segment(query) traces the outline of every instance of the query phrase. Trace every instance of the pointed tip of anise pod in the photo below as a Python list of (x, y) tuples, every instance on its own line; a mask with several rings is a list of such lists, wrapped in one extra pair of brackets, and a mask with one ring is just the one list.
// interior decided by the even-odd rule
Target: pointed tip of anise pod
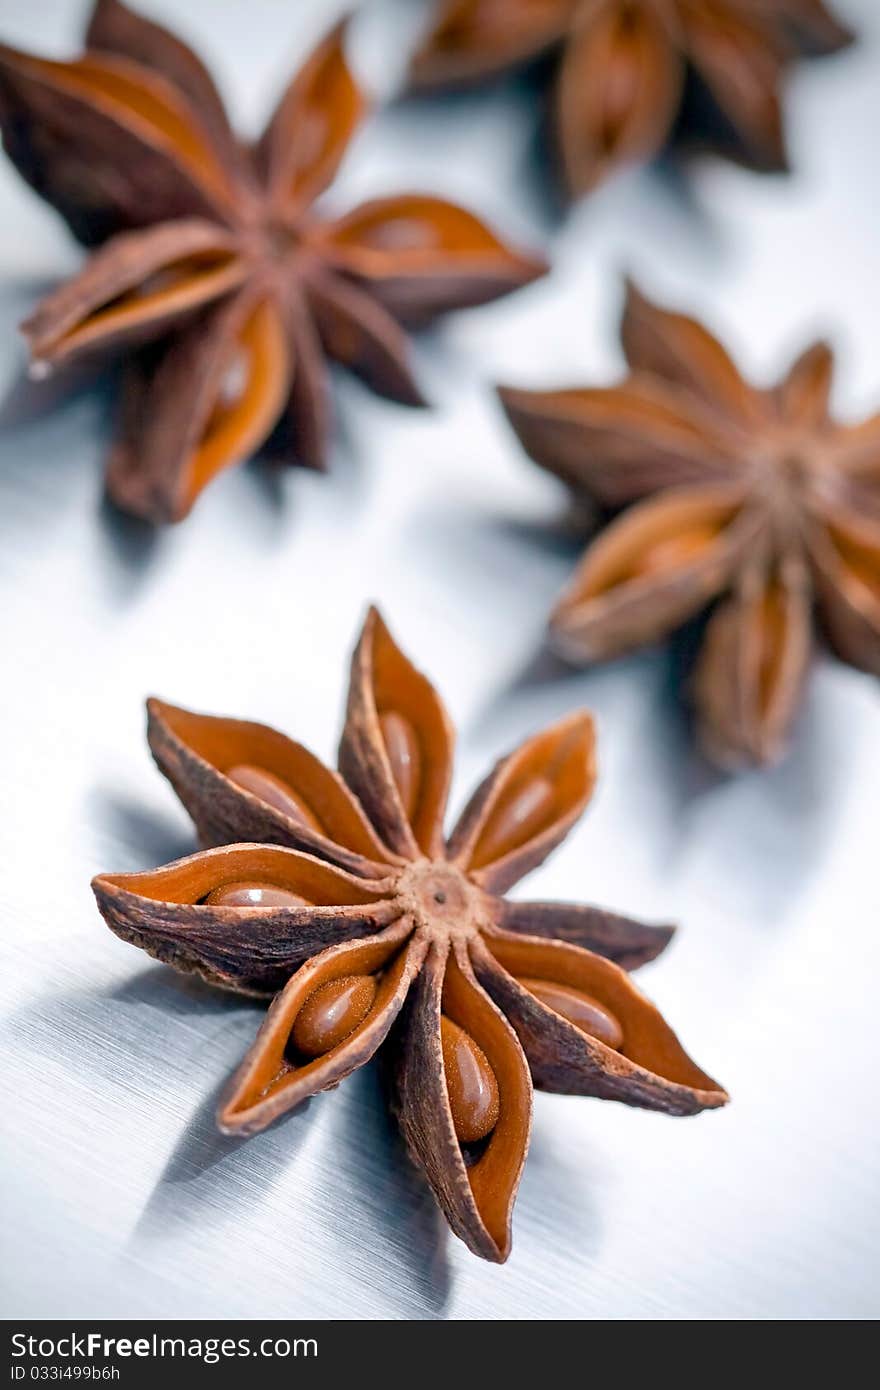
[(522, 400), (523, 396), (527, 396), (529, 393), (521, 388), (519, 388), (499, 383), (495, 385), (495, 392), (502, 406), (508, 413)]
[(344, 8), (337, 21), (327, 32), (325, 41), (330, 43), (334, 42), (343, 43), (350, 28), (354, 15), (354, 10), (351, 6)]
[(496, 396), (510, 426), (519, 439), (521, 446), (530, 457), (535, 457), (529, 445), (532, 438), (529, 424), (536, 411), (540, 409), (540, 403), (546, 398), (543, 392), (496, 382), (494, 389)]
[(542, 277), (549, 274), (552, 268), (552, 263), (549, 257), (540, 252), (530, 250), (517, 252), (517, 259), (523, 271), (523, 278), (521, 282), (523, 286), (529, 284)]
[(792, 735), (790, 729), (774, 731), (738, 728), (734, 731), (713, 726), (706, 717), (697, 718), (697, 744), (702, 755), (719, 773), (733, 775), (741, 773), (769, 771), (780, 766), (789, 753)]
[(355, 646), (356, 653), (369, 645), (377, 636), (390, 638), (390, 630), (378, 605), (375, 601), (371, 600), (368, 605), (360, 628)]
[(375, 601), (371, 601), (368, 606), (363, 625), (363, 631), (378, 624), (386, 626), (380, 609), (378, 605)]
[(396, 642), (374, 604), (367, 614), (352, 657), (347, 715), (338, 757), (339, 772), (360, 801), (385, 844), (406, 858), (442, 857), (443, 821), (450, 781), (455, 733), (442, 701), (428, 677), (416, 668)]
[[(334, 23), (320, 35), (311, 55), (338, 53), (348, 69), (348, 65), (344, 52), (344, 48), (354, 17), (354, 10), (351, 3), (342, 12)], [(370, 104), (362, 90), (357, 83), (358, 94), (366, 107)]]
[(620, 276), (623, 292), (624, 307), (635, 307), (651, 302), (643, 290), (633, 271), (625, 267), (621, 271)]
[(576, 608), (568, 591), (564, 591), (557, 600), (547, 618), (545, 636), (548, 647), (555, 657), (573, 667), (579, 667), (602, 658), (598, 649), (594, 652), (588, 649), (581, 637), (578, 626)]
[[(540, 1089), (558, 1093), (589, 1095), (684, 1118), (725, 1106), (730, 1098), (728, 1092), (690, 1057), (661, 1013), (618, 964), (572, 942), (513, 933), (501, 928), (485, 936), (471, 948), (478, 979), (514, 1027), (529, 1061), (534, 1084)], [(562, 999), (542, 993), (548, 982), (597, 1003), (605, 1012), (609, 1033), (584, 1031), (575, 1024)]]
[(629, 954), (624, 956), (617, 962), (630, 971), (651, 963), (667, 950), (678, 932), (677, 923), (655, 923), (645, 926), (645, 936), (630, 948)]

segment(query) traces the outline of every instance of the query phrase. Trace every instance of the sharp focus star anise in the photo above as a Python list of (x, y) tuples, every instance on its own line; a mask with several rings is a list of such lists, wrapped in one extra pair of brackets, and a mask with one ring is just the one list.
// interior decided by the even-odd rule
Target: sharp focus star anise
[(513, 251), (464, 208), (432, 196), (412, 193), (380, 198), (329, 220), (312, 206), (331, 182), (366, 107), (344, 58), (342, 26), (323, 42), (290, 84), (254, 149), (236, 141), (213, 82), (197, 57), (173, 35), (112, 0), (96, 0), (82, 58), (58, 63), (0, 47), (0, 118), (6, 151), (29, 183), (62, 214), (81, 242), (101, 246), (77, 277), (43, 301), (24, 327), (36, 364), (54, 365), (100, 349), (160, 341), (127, 366), (121, 433), (108, 464), (109, 493), (122, 508), (155, 522), (185, 517), (202, 488), (222, 469), (252, 453), (281, 422), (298, 463), (322, 468), (328, 431), (327, 358), (344, 363), (384, 396), (410, 404), (422, 402), (409, 362), (405, 323), (423, 324), (444, 310), (486, 302), (530, 281), (547, 269), (542, 260)]
[(787, 165), (780, 93), (788, 70), (801, 53), (831, 54), (851, 42), (852, 36), (822, 0), (443, 0), (435, 26), (411, 63), (411, 84), (417, 90), (431, 90), (481, 81), (557, 48), (563, 53), (552, 108), (562, 168), (570, 194), (579, 195), (593, 188), (617, 167), (654, 158), (669, 138), (682, 105), (687, 74), (697, 73), (735, 138), (737, 154), (757, 167), (779, 169)]
[(588, 906), (505, 901), (501, 895), (559, 845), (589, 801), (594, 778), (593, 726), (585, 713), (568, 717), (502, 759), (476, 791), (447, 841), (443, 826), (453, 753), (453, 729), (436, 691), (398, 649), (377, 612), (370, 612), (355, 655), (337, 776), (300, 745), (263, 725), (198, 715), (151, 700), (148, 737), (154, 756), (194, 819), (203, 843), (219, 845), (153, 872), (99, 876), (92, 886), (110, 929), (164, 961), (237, 991), (277, 994), (258, 1036), (221, 1103), (218, 1124), (225, 1133), (252, 1134), (317, 1092), (333, 1086), (369, 1059), (386, 1040), (401, 1130), (455, 1232), (479, 1255), (499, 1262), (509, 1253), (511, 1212), (529, 1138), (532, 1083), (545, 1090), (602, 1097), (682, 1116), (723, 1105), (728, 1096), (684, 1053), (673, 1032), (625, 973), (661, 952), (671, 929), (644, 925)]
[(625, 509), (589, 546), (574, 579), (551, 617), (551, 641), (575, 664), (602, 660), (663, 636), (720, 599), (707, 625), (693, 691), (707, 750), (722, 766), (773, 761), (785, 750), (811, 653), (814, 610), (835, 651), (849, 664), (880, 675), (880, 415), (851, 426), (835, 423), (829, 412), (833, 362), (831, 349), (821, 341), (806, 349), (776, 388), (756, 389), (744, 380), (721, 344), (695, 320), (656, 307), (630, 285), (622, 325), (623, 346), (632, 374), (612, 388), (533, 392), (501, 387), (502, 403), (525, 449), (534, 460), (609, 510)]

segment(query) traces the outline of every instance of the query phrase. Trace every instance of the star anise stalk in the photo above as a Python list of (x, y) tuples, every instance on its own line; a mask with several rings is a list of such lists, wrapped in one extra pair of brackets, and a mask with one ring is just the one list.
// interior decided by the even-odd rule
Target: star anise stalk
[(671, 1029), (626, 973), (662, 952), (672, 932), (584, 905), (506, 901), (502, 894), (550, 854), (574, 825), (590, 798), (595, 775), (593, 724), (586, 714), (571, 715), (500, 760), (474, 794), (447, 840), (443, 831), (454, 744), (452, 725), (432, 684), (411, 665), (373, 609), (355, 651), (337, 775), (299, 744), (263, 725), (199, 715), (151, 699), (148, 732), (153, 755), (190, 812), (207, 849), (150, 873), (100, 875), (92, 886), (110, 929), (160, 959), (233, 991), (276, 995), (252, 1048), (222, 1098), (217, 1121), (226, 1134), (254, 1134), (313, 1094), (334, 1086), (386, 1045), (399, 1124), (413, 1158), (424, 1171), (453, 1230), (481, 1257), (500, 1262), (509, 1254), (512, 1208), (529, 1141), (533, 1084), (548, 1091), (602, 1097), (679, 1116), (724, 1105), (727, 1093), (688, 1058)]
[(542, 258), (514, 251), (468, 210), (430, 194), (406, 193), (378, 198), (337, 217), (314, 205), (332, 181), (367, 107), (343, 53), (344, 25), (334, 29), (294, 77), (255, 147), (245, 147), (235, 137), (212, 79), (196, 55), (172, 34), (113, 0), (96, 0), (81, 58), (58, 63), (0, 46), (0, 124), (7, 153), (27, 181), (60, 212), (79, 241), (98, 248), (79, 274), (40, 304), (23, 327), (36, 365), (44, 370), (89, 354), (127, 349), (120, 433), (108, 460), (107, 489), (119, 507), (155, 523), (181, 520), (217, 473), (252, 454), (281, 425), (296, 463), (323, 469), (330, 427), (327, 359), (343, 363), (383, 396), (411, 405), (424, 403), (412, 370), (405, 324), (424, 324), (447, 310), (485, 303), (529, 282), (547, 269)]
[(775, 762), (787, 747), (814, 645), (814, 618), (843, 662), (880, 675), (880, 414), (853, 426), (836, 422), (829, 411), (834, 357), (825, 342), (807, 347), (777, 386), (761, 390), (746, 382), (720, 342), (692, 318), (662, 309), (628, 285), (621, 339), (631, 374), (617, 386), (541, 392), (502, 387), (499, 394), (510, 421), (530, 458), (615, 515), (592, 543), (550, 618), (550, 641), (572, 663), (585, 664), (613, 657), (665, 636), (712, 605), (692, 690), (706, 751), (724, 767)]
[(823, 0), (442, 0), (433, 27), (411, 63), (410, 78), (413, 89), (427, 91), (478, 83), (555, 50), (561, 54), (551, 110), (562, 172), (571, 197), (589, 192), (620, 166), (652, 160), (669, 140), (680, 112), (688, 75), (698, 76), (735, 139), (736, 155), (758, 168), (777, 170), (787, 167), (782, 106), (783, 87), (790, 68), (802, 54), (832, 54), (852, 42), (852, 34)]

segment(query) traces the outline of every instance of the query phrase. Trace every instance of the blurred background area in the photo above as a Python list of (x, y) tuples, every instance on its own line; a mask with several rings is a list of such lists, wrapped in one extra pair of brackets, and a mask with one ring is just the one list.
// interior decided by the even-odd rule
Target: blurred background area
[[(255, 461), (215, 480), (185, 524), (159, 534), (116, 514), (102, 499), (102, 471), (113, 408), (112, 383), (74, 392), (23, 389), (24, 349), (15, 327), (38, 296), (82, 261), (61, 220), (0, 160), (0, 613), (3, 648), (4, 885), (0, 891), (2, 1039), (11, 1104), (2, 1184), (8, 1258), (0, 1275), (4, 1315), (62, 1317), (840, 1318), (877, 1316), (876, 1091), (880, 889), (876, 866), (880, 789), (880, 700), (876, 683), (822, 655), (789, 760), (770, 772), (720, 778), (692, 750), (668, 654), (654, 651), (581, 673), (541, 659), (544, 618), (580, 553), (563, 490), (525, 459), (492, 398), (494, 380), (531, 386), (613, 380), (622, 367), (615, 337), (622, 271), (634, 273), (649, 293), (702, 315), (757, 380), (770, 380), (809, 336), (828, 335), (840, 353), (835, 406), (853, 417), (880, 406), (880, 164), (880, 10), (873, 0), (833, 0), (862, 40), (839, 58), (800, 65), (786, 93), (793, 175), (766, 178), (715, 160), (627, 173), (563, 217), (550, 194), (534, 93), (518, 78), (453, 98), (392, 101), (359, 134), (330, 196), (333, 207), (404, 188), (433, 190), (473, 207), (512, 238), (547, 249), (554, 274), (502, 303), (451, 317), (415, 342), (416, 364), (434, 409), (417, 413), (378, 399), (342, 373), (334, 374), (335, 440), (326, 477)], [(600, 723), (600, 785), (594, 805), (562, 850), (517, 891), (530, 896), (589, 901), (682, 926), (674, 948), (644, 974), (644, 987), (735, 1101), (724, 1113), (685, 1123), (591, 1102), (540, 1095), (509, 1265), (485, 1267), (447, 1235), (385, 1116), (373, 1068), (244, 1146), (214, 1134), (212, 1100), (257, 1029), (258, 1011), (178, 979), (105, 931), (87, 888), (93, 872), (152, 866), (193, 849), (192, 829), (145, 751), (142, 704), (149, 692), (195, 709), (265, 720), (333, 758), (350, 650), (368, 601), (377, 600), (401, 644), (437, 683), (461, 732), (455, 804), (498, 753), (571, 708), (589, 706)], [(288, 77), (343, 6), (328, 0), (138, 0), (142, 12), (172, 25), (208, 60), (240, 130), (255, 134)], [(378, 100), (392, 95), (431, 6), (419, 0), (361, 0), (351, 31), (351, 60)], [(80, 0), (0, 0), (0, 39), (58, 57), (76, 51), (89, 7)]]

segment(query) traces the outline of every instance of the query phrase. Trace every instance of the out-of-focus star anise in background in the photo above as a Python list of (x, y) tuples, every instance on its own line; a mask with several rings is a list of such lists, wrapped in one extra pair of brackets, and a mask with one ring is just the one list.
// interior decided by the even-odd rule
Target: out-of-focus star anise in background
[(87, 34), (84, 56), (56, 63), (0, 46), (0, 121), (6, 152), (29, 183), (64, 216), (79, 241), (98, 248), (79, 275), (41, 303), (24, 327), (36, 365), (47, 368), (88, 354), (127, 347), (122, 425), (107, 468), (108, 491), (119, 507), (154, 522), (178, 521), (217, 473), (258, 450), (279, 423), (288, 437), (286, 452), (305, 467), (323, 468), (329, 427), (327, 358), (343, 363), (382, 395), (409, 404), (421, 404), (403, 325), (426, 323), (445, 310), (484, 303), (529, 282), (547, 269), (541, 257), (517, 253), (465, 209), (435, 196), (407, 193), (375, 199), (338, 218), (315, 211), (314, 201), (329, 187), (366, 108), (344, 57), (342, 26), (322, 43), (291, 82), (255, 147), (237, 141), (211, 77), (195, 54), (176, 37), (113, 0), (97, 0)]
[(621, 165), (651, 160), (666, 145), (681, 112), (688, 86), (697, 86), (704, 110), (695, 112), (693, 134), (759, 168), (778, 171), (787, 165), (781, 96), (790, 69), (801, 56), (830, 54), (850, 44), (852, 35), (823, 0), (442, 0), (433, 28), (412, 61), (410, 79), (413, 89), (427, 91), (481, 82), (558, 49), (561, 55), (552, 103), (552, 119), (564, 182), (572, 197), (588, 192)]
[(591, 544), (551, 618), (551, 642), (578, 665), (605, 659), (663, 637), (719, 600), (708, 622), (695, 674), (694, 694), (706, 750), (722, 766), (773, 761), (785, 750), (813, 648), (814, 618), (842, 660), (880, 676), (880, 414), (853, 426), (836, 423), (829, 411), (833, 361), (830, 347), (820, 342), (807, 348), (776, 387), (759, 390), (745, 381), (721, 344), (694, 319), (658, 308), (630, 285), (621, 333), (631, 374), (617, 386), (540, 392), (501, 387), (501, 401), (525, 449), (537, 463), (616, 516)]

